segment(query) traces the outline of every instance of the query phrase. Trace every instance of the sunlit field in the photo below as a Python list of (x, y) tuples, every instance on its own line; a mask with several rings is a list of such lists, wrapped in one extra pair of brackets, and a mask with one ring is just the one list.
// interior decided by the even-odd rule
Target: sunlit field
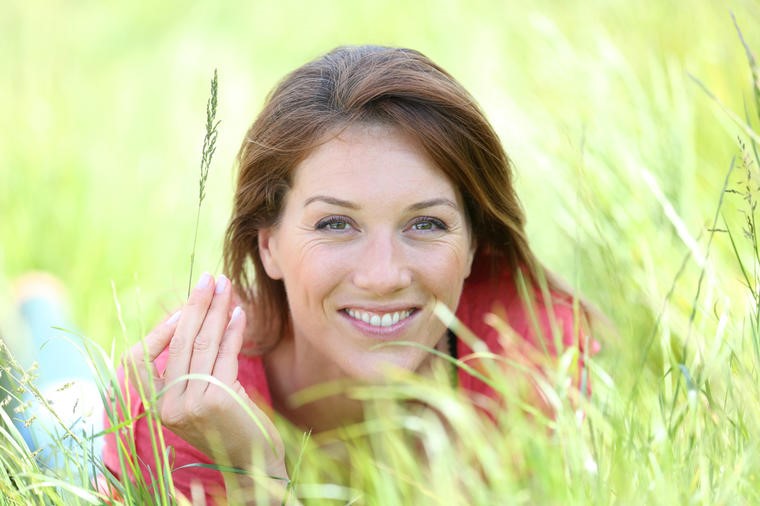
[[(120, 353), (185, 299), (195, 232), (199, 173), (210, 78), (217, 69), (219, 134), (199, 223), (194, 272), (220, 272), (222, 240), (230, 207), (235, 153), (267, 93), (287, 71), (339, 45), (371, 43), (418, 48), (455, 76), (478, 100), (511, 155), (532, 243), (540, 259), (610, 320), (596, 329), (602, 351), (586, 361), (593, 391), (590, 401), (578, 397), (572, 383), (578, 350), (566, 349), (537, 379), (556, 414), (547, 420), (522, 403), (516, 376), (491, 378), (510, 406), (495, 422), (485, 421), (446, 387), (404, 377), (383, 389), (354, 391), (382, 414), (345, 431), (351, 467), (336, 469), (322, 443), (330, 435), (307, 437), (287, 427), (291, 493), (307, 504), (760, 504), (760, 265), (756, 203), (760, 197), (760, 62), (760, 5), (757, 1), (419, 2), (185, 2), (77, 3), (5, 1), (0, 18), (0, 272), (0, 334), (13, 352), (23, 349), (25, 336), (14, 302), (12, 282), (25, 272), (43, 270), (58, 276), (67, 288), (73, 330), (92, 341), (91, 352), (105, 393)], [(0, 425), (0, 504), (98, 504), (107, 500), (88, 477), (105, 473), (96, 451), (83, 460), (70, 450), (71, 439), (87, 450), (92, 443), (77, 433), (53, 444), (65, 463), (55, 471), (42, 467), (5, 418)], [(152, 487), (103, 475), (125, 504), (174, 503), (167, 480)], [(1, 370), (10, 397), (35, 386), (5, 354)], [(393, 399), (425, 399), (438, 413), (410, 410)]]

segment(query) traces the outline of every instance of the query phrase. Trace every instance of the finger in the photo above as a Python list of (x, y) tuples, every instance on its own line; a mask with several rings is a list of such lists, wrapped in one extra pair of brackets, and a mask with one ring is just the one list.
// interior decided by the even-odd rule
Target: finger
[(174, 334), (169, 344), (169, 354), (166, 369), (164, 373), (164, 383), (169, 384), (175, 384), (167, 392), (168, 399), (178, 398), (185, 391), (187, 380), (177, 380), (188, 373), (192, 352), (193, 343), (205, 319), (214, 294), (214, 287), (213, 278), (209, 273), (204, 273), (191, 293), (187, 303), (183, 309)]
[[(231, 284), (224, 275), (219, 275), (216, 282), (214, 296), (201, 328), (193, 343), (189, 373), (196, 374), (211, 375), (213, 370), (222, 337), (229, 322), (228, 311), (232, 296)], [(208, 381), (196, 379), (188, 381), (187, 394), (192, 395), (200, 394), (208, 388)]]
[(238, 376), (238, 357), (242, 347), (243, 341), (243, 334), (246, 324), (246, 317), (245, 313), (240, 306), (236, 306), (233, 311), (232, 316), (220, 344), (213, 370), (212, 375), (226, 385), (233, 385)]
[(138, 380), (144, 385), (149, 385), (151, 380), (153, 380), (158, 391), (161, 387), (160, 383), (160, 376), (154, 364), (155, 360), (158, 356), (166, 347), (174, 334), (182, 310), (178, 310), (158, 325), (142, 340), (131, 347), (125, 355), (125, 362), (124, 366), (127, 373), (131, 373), (136, 372)]
[(235, 305), (236, 306), (241, 306), (241, 308), (243, 304), (243, 300), (238, 290), (233, 287), (232, 294), (232, 302), (233, 306), (230, 311), (234, 310)]

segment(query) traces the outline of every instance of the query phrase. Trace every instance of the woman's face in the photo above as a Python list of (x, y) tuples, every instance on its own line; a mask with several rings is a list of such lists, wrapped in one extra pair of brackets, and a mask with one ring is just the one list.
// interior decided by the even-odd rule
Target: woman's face
[(277, 226), (260, 231), (259, 240), (262, 262), (269, 277), (284, 280), (292, 320), (295, 355), (312, 367), (330, 371), (330, 376), (347, 376), (359, 379), (379, 379), (388, 365), (416, 371), (429, 355), (426, 351), (408, 346), (372, 347), (392, 341), (410, 341), (434, 348), (445, 334), (445, 328), (432, 311), (437, 300), (455, 310), (466, 278), (470, 273), (474, 247), (460, 194), (444, 174), (435, 166), (415, 140), (393, 128), (380, 125), (354, 125), (315, 150), (297, 168)]

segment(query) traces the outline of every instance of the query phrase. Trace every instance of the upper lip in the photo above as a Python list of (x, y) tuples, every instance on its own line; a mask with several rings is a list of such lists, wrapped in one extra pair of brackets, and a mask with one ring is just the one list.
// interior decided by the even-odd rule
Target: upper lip
[(348, 310), (346, 309), (356, 310), (374, 313), (390, 313), (402, 311), (419, 309), (422, 305), (411, 303), (407, 304), (401, 303), (395, 303), (392, 305), (358, 304), (346, 304), (339, 307), (339, 310)]

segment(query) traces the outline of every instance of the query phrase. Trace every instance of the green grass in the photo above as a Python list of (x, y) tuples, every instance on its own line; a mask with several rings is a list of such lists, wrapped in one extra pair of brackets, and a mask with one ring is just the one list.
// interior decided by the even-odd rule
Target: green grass
[[(504, 412), (495, 432), (445, 389), (405, 380), (384, 392), (356, 392), (357, 396), (433, 398), (452, 426), (443, 428), (437, 418), (376, 399), (385, 416), (346, 430), (353, 473), (349, 480), (330, 474), (319, 436), (305, 441), (296, 431), (288, 436), (291, 459), (301, 455), (295, 491), (303, 496), (343, 498), (329, 504), (454, 504), (752, 504), (760, 501), (760, 381), (760, 264), (756, 234), (745, 234), (760, 180), (752, 136), (760, 132), (760, 116), (747, 56), (729, 14), (733, 11), (748, 46), (760, 57), (760, 6), (755, 2), (530, 2), (331, 2), (329, 8), (295, 1), (222, 3), (134, 2), (117, 7), (94, 3), (9, 1), (0, 17), (0, 56), (6, 77), (0, 98), (0, 300), (10, 301), (9, 281), (29, 269), (45, 269), (61, 277), (69, 288), (77, 329), (116, 355), (184, 299), (196, 215), (199, 152), (210, 72), (219, 69), (219, 138), (200, 223), (195, 265), (202, 270), (220, 270), (221, 244), (230, 204), (234, 153), (268, 90), (285, 72), (338, 44), (371, 42), (410, 46), (422, 50), (454, 74), (480, 100), (515, 163), (520, 194), (528, 214), (530, 239), (540, 257), (610, 317), (618, 335), (605, 337), (602, 353), (589, 364), (594, 393), (579, 424), (561, 357), (545, 383), (556, 404), (556, 421), (531, 420), (519, 406)], [(97, 502), (101, 499), (75, 471), (77, 463), (51, 478), (7, 432), (0, 434), (0, 504)], [(14, 323), (11, 302), (0, 307), (0, 328), (12, 347), (23, 336)], [(423, 466), (411, 448), (415, 439), (431, 459)], [(516, 386), (501, 384), (506, 396), (518, 406)], [(112, 282), (123, 313), (123, 333), (112, 294)], [(151, 493), (138, 484), (128, 490), (139, 497)], [(740, 128), (732, 114), (748, 124)]]

